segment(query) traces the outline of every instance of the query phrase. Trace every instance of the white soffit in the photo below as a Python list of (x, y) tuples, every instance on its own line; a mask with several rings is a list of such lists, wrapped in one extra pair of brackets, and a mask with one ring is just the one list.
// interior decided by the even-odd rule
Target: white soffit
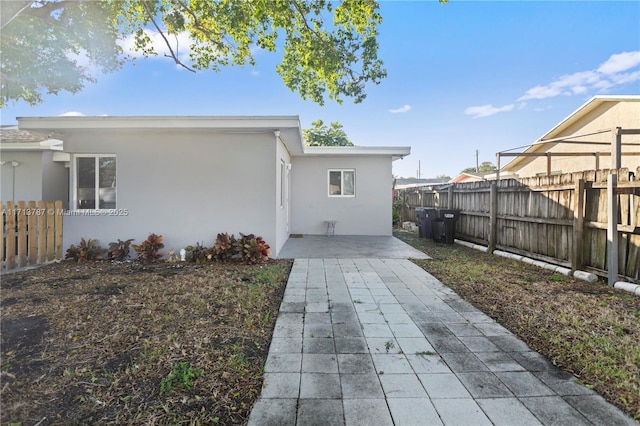
[(402, 147), (398, 146), (390, 147), (379, 147), (345, 146), (304, 146), (304, 156), (390, 156), (393, 160), (400, 159), (411, 154), (411, 147)]

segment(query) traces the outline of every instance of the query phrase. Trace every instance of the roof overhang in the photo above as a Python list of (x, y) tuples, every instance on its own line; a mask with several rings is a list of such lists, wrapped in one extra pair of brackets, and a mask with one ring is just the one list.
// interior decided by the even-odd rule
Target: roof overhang
[(393, 161), (404, 158), (406, 156), (410, 155), (411, 147), (373, 147), (351, 146), (304, 146), (304, 156), (382, 156), (391, 157)]
[(160, 130), (164, 132), (180, 132), (243, 133), (272, 133), (278, 131), (280, 138), (292, 155), (299, 155), (303, 153), (302, 138), (299, 117), (295, 116), (66, 116), (64, 117), (18, 117), (19, 128), (51, 137), (63, 139), (68, 135), (72, 133), (100, 131), (107, 132), (156, 132)]
[(307, 147), (303, 146), (299, 116), (66, 116), (64, 117), (18, 117), (19, 128), (51, 138), (55, 137), (63, 140), (70, 134), (99, 131), (104, 132), (200, 132), (245, 134), (256, 133), (272, 133), (282, 141), (292, 156), (388, 156), (393, 160), (401, 159), (410, 154), (410, 147), (363, 147), (357, 146), (341, 147)]
[(48, 139), (41, 142), (15, 143), (0, 143), (0, 151), (7, 152), (39, 151), (63, 151), (62, 141), (54, 139)]

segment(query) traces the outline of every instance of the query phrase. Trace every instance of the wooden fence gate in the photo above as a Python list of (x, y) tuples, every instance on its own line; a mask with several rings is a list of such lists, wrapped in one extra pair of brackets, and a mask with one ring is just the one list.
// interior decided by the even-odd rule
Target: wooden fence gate
[(0, 257), (2, 261), (3, 271), (8, 271), (20, 267), (31, 266), (62, 258), (63, 214), (62, 201), (31, 201), (27, 202), (23, 201), (13, 202), (2, 203), (2, 227), (1, 231), (2, 243), (0, 247)]

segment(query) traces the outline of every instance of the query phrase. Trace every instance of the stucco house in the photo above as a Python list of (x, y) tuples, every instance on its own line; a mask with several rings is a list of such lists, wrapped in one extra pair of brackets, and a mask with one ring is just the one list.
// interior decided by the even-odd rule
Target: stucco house
[(1, 187), (0, 198), (1, 202), (13, 201), (46, 200), (44, 201), (68, 200), (68, 170), (65, 166), (65, 157), (62, 153), (62, 141), (48, 138), (42, 135), (34, 134), (20, 129), (16, 126), (1, 126), (0, 131), (0, 147)]
[(152, 233), (164, 235), (167, 249), (177, 249), (200, 242), (210, 247), (218, 233), (253, 233), (264, 238), (276, 256), (291, 234), (325, 234), (328, 221), (335, 221), (335, 235), (392, 235), (392, 161), (410, 154), (410, 147), (307, 147), (303, 145), (299, 118), (295, 116), (251, 116), (229, 117), (177, 116), (103, 117), (31, 117), (18, 119), (20, 128), (62, 140), (69, 162), (69, 212), (64, 218), (64, 247), (78, 242), (81, 237), (98, 239), (103, 246), (117, 239), (135, 238), (139, 242)]
[[(611, 143), (616, 139), (613, 130), (617, 127), (624, 129), (640, 129), (640, 95), (617, 95), (613, 96), (595, 96), (576, 110), (522, 152), (531, 156), (517, 156), (500, 168), (501, 177), (527, 177), (560, 174), (580, 171), (606, 169), (610, 168)], [(640, 135), (622, 135), (621, 166), (635, 170), (640, 164)], [(533, 153), (544, 154), (540, 156), (532, 156)]]

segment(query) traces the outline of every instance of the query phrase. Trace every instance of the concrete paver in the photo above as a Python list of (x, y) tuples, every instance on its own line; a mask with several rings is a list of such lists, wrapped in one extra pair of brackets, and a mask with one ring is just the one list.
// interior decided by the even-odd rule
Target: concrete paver
[(507, 330), (466, 302), (429, 274), (407, 259), (361, 258), (347, 259), (296, 259), (285, 292), (264, 370), (264, 383), (261, 396), (251, 412), (249, 425), (436, 425), (485, 424), (506, 425), (597, 424), (634, 425), (634, 421), (594, 392), (579, 384), (573, 376), (558, 369)]

